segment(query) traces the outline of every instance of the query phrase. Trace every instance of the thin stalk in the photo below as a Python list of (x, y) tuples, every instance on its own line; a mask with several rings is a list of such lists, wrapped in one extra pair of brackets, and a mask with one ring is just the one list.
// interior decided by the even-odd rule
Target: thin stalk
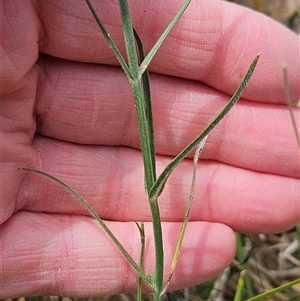
[[(164, 254), (163, 248), (162, 235), (161, 222), (157, 198), (149, 198), (149, 202), (151, 211), (152, 219), (152, 223), (154, 236), (155, 246), (155, 274), (154, 278), (155, 284), (155, 290), (160, 291), (162, 287), (163, 283)], [(145, 173), (145, 179), (146, 191), (148, 195), (151, 186), (150, 186), (155, 177), (154, 171), (151, 167), (151, 161), (152, 163), (151, 155), (152, 151), (148, 147), (148, 142), (146, 134), (147, 132), (147, 123), (142, 123), (142, 120), (145, 116), (145, 111), (139, 106), (143, 104), (142, 97), (139, 83), (133, 83), (133, 89), (136, 101), (136, 106), (138, 118), (141, 122), (140, 133), (144, 163)]]
[(198, 161), (201, 154), (205, 145), (207, 139), (207, 135), (199, 144), (195, 152), (193, 162), (193, 169), (192, 182), (191, 184), (189, 198), (186, 211), (183, 220), (182, 226), (179, 235), (172, 261), (171, 265), (170, 272), (167, 282), (164, 288), (164, 291), (166, 291), (170, 283), (178, 261), (182, 244), (185, 233), (189, 218), (193, 200), (194, 198), (194, 193), (196, 181), (196, 174)]
[(291, 120), (294, 131), (299, 149), (300, 149), (300, 137), (298, 129), (296, 123), (295, 117), (293, 113), (293, 109), (292, 104), (293, 106), (290, 95), (288, 79), (287, 70), (287, 63), (284, 61), (282, 64), (283, 75), (284, 85), (285, 96), (288, 107)]
[[(140, 136), (141, 146), (143, 157), (145, 176), (145, 185), (147, 196), (156, 179), (155, 168), (155, 155), (153, 133), (152, 117), (151, 108), (146, 106), (150, 103), (145, 101), (145, 96), (142, 82), (139, 77), (138, 57), (135, 47), (135, 38), (128, 5), (127, 0), (119, 0), (123, 25), (125, 43), (127, 54), (129, 67), (133, 78), (131, 82), (134, 96)], [(163, 246), (161, 222), (157, 198), (149, 198), (149, 202), (152, 216), (152, 221), (155, 244), (155, 271), (154, 275), (155, 291), (155, 299), (159, 300), (159, 296), (162, 290), (163, 284), (164, 257)], [(139, 38), (137, 38), (137, 43), (139, 43)], [(143, 56), (143, 51), (139, 54)], [(149, 84), (149, 81), (145, 82), (144, 83)], [(145, 88), (151, 90), (147, 86)]]
[(164, 261), (164, 253), (163, 244), (162, 231), (160, 215), (157, 199), (153, 199), (149, 199), (152, 218), (152, 223), (154, 235), (155, 247), (155, 269), (154, 280), (155, 286), (154, 297), (154, 301), (156, 301), (160, 300), (162, 294), (163, 288), (163, 283)]
[(141, 145), (142, 150), (145, 174), (145, 184), (147, 195), (156, 179), (155, 170), (155, 156), (153, 157), (155, 153), (153, 139), (153, 133), (152, 116), (149, 122), (149, 113), (151, 116), (151, 108), (146, 108), (149, 102), (145, 102), (143, 87), (142, 83), (139, 78), (139, 70), (137, 53), (135, 47), (135, 39), (127, 0), (119, 0), (123, 25), (125, 43), (129, 67), (132, 77), (131, 83), (134, 95), (136, 110), (138, 121)]
[[(156, 181), (156, 174), (155, 151), (154, 130), (152, 113), (151, 94), (150, 89), (149, 72), (147, 68), (146, 70), (141, 77), (142, 83), (143, 92), (145, 107), (145, 112), (149, 130), (148, 129), (148, 134), (149, 144), (152, 145), (151, 150), (152, 168), (154, 171), (155, 179)], [(139, 36), (135, 30), (133, 29), (138, 51), (139, 53), (139, 59), (141, 63), (144, 60), (145, 56), (142, 42)]]

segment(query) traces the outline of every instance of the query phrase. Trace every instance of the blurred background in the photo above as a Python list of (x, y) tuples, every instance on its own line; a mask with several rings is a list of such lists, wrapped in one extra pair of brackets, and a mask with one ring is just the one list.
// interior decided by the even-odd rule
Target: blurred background
[(300, 4), (300, 0), (233, 0), (229, 2), (234, 2), (238, 4), (250, 7), (265, 14), (286, 25), (293, 30), (299, 34), (300, 32), (300, 20), (299, 16)]

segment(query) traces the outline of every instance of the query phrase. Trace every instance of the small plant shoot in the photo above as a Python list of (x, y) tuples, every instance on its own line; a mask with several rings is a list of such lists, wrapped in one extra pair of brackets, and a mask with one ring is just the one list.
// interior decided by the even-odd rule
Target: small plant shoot
[[(196, 167), (207, 138), (209, 134), (231, 109), (238, 100), (248, 83), (260, 56), (255, 57), (248, 70), (245, 70), (245, 75), (236, 91), (218, 115), (198, 134), (164, 169), (158, 176), (156, 172), (156, 158), (153, 121), (151, 104), (150, 83), (148, 71), (148, 67), (158, 50), (189, 5), (191, 0), (185, 1), (182, 6), (149, 52), (145, 55), (142, 42), (134, 28), (127, 0), (119, 0), (126, 51), (126, 56), (124, 58), (101, 20), (101, 12), (96, 12), (91, 1), (85, 0), (99, 28), (99, 34), (103, 35), (131, 84), (134, 97), (139, 130), (140, 142), (143, 160), (144, 172), (145, 192), (147, 196), (151, 213), (154, 237), (155, 251), (155, 261), (154, 270), (148, 275), (144, 270), (145, 231), (143, 223), (137, 225), (140, 235), (141, 247), (139, 263), (135, 261), (130, 254), (123, 246), (108, 227), (105, 222), (89, 204), (88, 200), (84, 200), (77, 192), (59, 179), (43, 171), (27, 168), (21, 168), (21, 170), (37, 173), (54, 181), (63, 187), (81, 203), (111, 239), (119, 250), (126, 258), (138, 275), (137, 290), (137, 299), (142, 301), (142, 287), (145, 283), (152, 291), (153, 300), (158, 301), (162, 299), (170, 284), (178, 261), (183, 240), (191, 209), (196, 179)], [(167, 279), (163, 278), (164, 266), (164, 258), (163, 239), (158, 197), (162, 194), (167, 180), (179, 163), (189, 154), (195, 149), (193, 164), (193, 174), (187, 206), (172, 262)]]

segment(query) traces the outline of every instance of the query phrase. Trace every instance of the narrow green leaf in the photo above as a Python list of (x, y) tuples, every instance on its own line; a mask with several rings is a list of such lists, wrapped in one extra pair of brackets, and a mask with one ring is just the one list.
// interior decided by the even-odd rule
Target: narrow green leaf
[(148, 67), (153, 58), (164, 41), (167, 37), (178, 21), (186, 9), (189, 5), (191, 1), (192, 0), (186, 0), (173, 19), (164, 31), (160, 37), (154, 45), (141, 64), (139, 74), (141, 78), (142, 75)]
[(275, 293), (280, 292), (300, 283), (300, 278), (297, 279), (288, 283), (282, 285), (273, 289), (263, 293), (251, 298), (250, 298), (245, 301), (256, 301), (261, 300), (267, 297), (273, 296)]
[(138, 273), (141, 278), (150, 286), (148, 287), (154, 288), (153, 282), (150, 276), (146, 275), (139, 265), (135, 261), (119, 241), (111, 231), (106, 224), (100, 217), (96, 212), (78, 193), (65, 183), (54, 176), (42, 171), (34, 169), (28, 168), (20, 168), (21, 170), (34, 173), (39, 174), (52, 180), (60, 185), (76, 198), (96, 220), (102, 228), (112, 240), (117, 247), (126, 258), (132, 266)]
[[(134, 95), (136, 111), (138, 120), (139, 132), (144, 165), (145, 179), (145, 185), (147, 196), (149, 193), (150, 189), (156, 181), (155, 164), (155, 154), (153, 132), (152, 112), (151, 109), (149, 83), (147, 75), (141, 80), (139, 73), (137, 54), (134, 41), (135, 38), (140, 52), (140, 57), (144, 56), (141, 42), (138, 36), (134, 37), (134, 31), (133, 29), (127, 0), (119, 0), (122, 18), (125, 42), (128, 59), (129, 68), (133, 77), (131, 83)], [(159, 210), (157, 200), (149, 198), (149, 202), (152, 216), (152, 221), (155, 244), (155, 265), (154, 284), (155, 290), (154, 295), (158, 296), (162, 289), (163, 283), (163, 273), (164, 261), (162, 235), (161, 223)]]
[(92, 4), (90, 0), (86, 0), (86, 2), (98, 25), (110, 48), (111, 48), (116, 57), (119, 62), (125, 73), (129, 79), (130, 80), (132, 80), (132, 75), (128, 67), (128, 66), (119, 50), (106, 29), (104, 25), (101, 21)]
[[(151, 95), (150, 88), (149, 73), (147, 68), (146, 70), (142, 76), (142, 86), (144, 99), (145, 109), (145, 113), (148, 126), (148, 132), (149, 146), (151, 154), (150, 156), (152, 168), (151, 169), (153, 170), (155, 179), (154, 180), (156, 179), (156, 172), (155, 151), (154, 130), (152, 112)], [(142, 42), (139, 36), (135, 30), (133, 28), (134, 32), (134, 36), (137, 44), (139, 55), (139, 59), (141, 63), (143, 61), (145, 56)]]
[(195, 152), (193, 162), (193, 172), (191, 185), (190, 190), (189, 198), (186, 211), (185, 214), (179, 236), (176, 246), (171, 265), (170, 272), (167, 282), (165, 286), (164, 291), (166, 291), (171, 281), (174, 272), (178, 261), (181, 248), (185, 232), (188, 222), (194, 196), (194, 191), (196, 182), (196, 178), (197, 164), (206, 142), (207, 138), (207, 135), (199, 144)]
[(300, 148), (300, 137), (298, 129), (296, 123), (295, 117), (293, 111), (293, 107), (291, 106), (296, 105), (292, 103), (290, 95), (288, 78), (287, 71), (287, 64), (286, 62), (282, 62), (283, 75), (284, 85), (285, 96), (289, 111), (292, 124), (296, 138), (299, 150)]
[(204, 139), (204, 137), (208, 135), (212, 130), (224, 117), (230, 110), (238, 100), (243, 92), (253, 73), (259, 58), (259, 54), (253, 61), (248, 70), (244, 78), (236, 91), (232, 97), (222, 110), (208, 126), (203, 130), (201, 134), (197, 137), (185, 148), (170, 162), (160, 175), (150, 191), (150, 198), (157, 198), (161, 193), (168, 178), (172, 172), (176, 167), (193, 149), (200, 141)]

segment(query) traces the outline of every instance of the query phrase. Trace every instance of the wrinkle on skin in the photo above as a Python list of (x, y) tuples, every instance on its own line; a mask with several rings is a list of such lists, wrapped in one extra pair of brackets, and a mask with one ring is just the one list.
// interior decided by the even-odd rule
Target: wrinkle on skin
[[(8, 284), (1, 289), (0, 296), (3, 299), (11, 295), (12, 290), (15, 296), (25, 296), (47, 294), (87, 297), (134, 291), (136, 286), (137, 275), (133, 268), (128, 266), (128, 262), (98, 225), (95, 220), (90, 217), (71, 216), (60, 214), (37, 214), (24, 211), (19, 211), (11, 220), (0, 227), (2, 233), (3, 249), (3, 269), (0, 278)], [(235, 237), (231, 229), (223, 225), (195, 222), (188, 225), (178, 265), (171, 283), (170, 290), (178, 289), (192, 283), (200, 283), (221, 272), (231, 261), (234, 256)], [(131, 254), (135, 260), (139, 261), (139, 252), (140, 238), (135, 223), (108, 223), (108, 225), (125, 247), (132, 251)], [(165, 238), (169, 243), (165, 253), (165, 280), (168, 275), (177, 236), (181, 225), (167, 223), (162, 225)], [(145, 230), (146, 238), (145, 269), (146, 273), (153, 273), (154, 261), (154, 250), (152, 228), (151, 223), (145, 223)], [(191, 271), (201, 271), (197, 277), (190, 278)], [(27, 254), (25, 258), (13, 256), (20, 253)], [(22, 228), (22, 236), (16, 235), (18, 229)], [(39, 222), (39, 227), (35, 227), (35, 221), (38, 216)], [(223, 244), (222, 253), (219, 252), (219, 243)], [(13, 243), (8, 243), (13, 236)], [(126, 273), (127, 277), (119, 277)], [(127, 239), (130, 232), (131, 238)], [(33, 243), (36, 248), (31, 248)], [(74, 244), (73, 238), (77, 238)], [(180, 282), (181, 286), (175, 285)]]
[[(204, 220), (214, 222), (221, 221), (237, 231), (264, 232), (278, 231), (285, 224), (289, 227), (298, 220), (297, 210), (299, 203), (299, 191), (297, 187), (298, 179), (283, 176), (266, 174), (239, 168), (209, 160), (200, 161), (197, 176), (197, 184), (195, 190), (195, 199), (191, 216), (191, 220)], [(72, 157), (68, 156), (68, 151), (63, 155), (64, 143), (62, 149), (56, 153), (60, 146), (59, 141), (49, 154), (50, 160), (45, 158), (42, 162), (50, 162), (43, 167), (45, 171), (61, 179), (81, 194), (104, 219), (130, 221), (144, 219), (150, 221), (150, 211), (144, 191), (144, 182), (137, 179), (143, 179), (143, 174), (141, 158), (136, 155), (138, 151), (134, 149), (105, 147), (93, 156), (93, 147), (86, 146), (85, 149), (74, 146), (73, 151), (71, 148)], [(61, 187), (48, 179), (30, 173), (27, 176), (31, 190), (27, 192), (28, 203), (24, 205), (23, 209), (34, 211), (41, 211), (47, 208), (48, 212), (57, 212), (73, 214), (87, 214), (84, 208)], [(170, 221), (178, 221), (182, 220), (189, 192), (192, 169), (192, 161), (186, 160), (180, 164), (171, 176), (162, 195), (159, 199), (160, 209), (163, 220)], [(163, 157), (158, 157), (158, 172), (170, 161)], [(251, 219), (254, 223), (247, 223), (246, 228), (242, 228), (246, 217), (238, 212), (247, 212), (247, 218)], [(68, 163), (64, 173), (62, 168), (66, 158)], [(288, 200), (290, 205), (287, 209), (282, 199)], [(261, 217), (268, 211), (270, 218), (266, 219)], [(86, 174), (79, 175), (83, 167), (87, 170)], [(90, 157), (91, 161), (83, 161), (81, 157)], [(294, 190), (286, 189), (292, 185), (296, 188)], [(39, 142), (45, 146), (43, 139)], [(281, 215), (284, 209), (285, 215)], [(52, 194), (56, 195), (54, 200)], [(111, 156), (112, 160), (107, 160)]]

